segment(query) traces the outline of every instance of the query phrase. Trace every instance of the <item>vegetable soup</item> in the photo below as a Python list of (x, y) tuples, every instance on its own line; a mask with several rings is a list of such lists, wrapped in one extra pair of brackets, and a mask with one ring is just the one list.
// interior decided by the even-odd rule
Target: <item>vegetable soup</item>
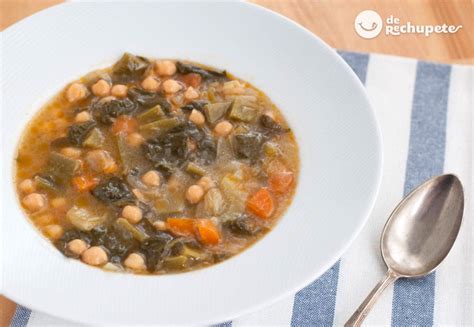
[(16, 186), (22, 206), (33, 223), (64, 255), (107, 270), (154, 274), (188, 271), (215, 264), (243, 251), (271, 229), (289, 206), (295, 191), (299, 169), (298, 149), (294, 136), (282, 114), (260, 90), (228, 73), (190, 62), (173, 60), (152, 60), (126, 53), (111, 68), (95, 71), (68, 85), (31, 120), (21, 139), (16, 160)]

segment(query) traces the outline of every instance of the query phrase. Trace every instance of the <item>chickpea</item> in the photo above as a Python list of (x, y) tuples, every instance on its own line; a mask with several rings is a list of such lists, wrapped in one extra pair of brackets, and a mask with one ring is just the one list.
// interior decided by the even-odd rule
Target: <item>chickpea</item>
[(56, 223), (56, 219), (55, 218), (52, 214), (47, 213), (47, 214), (42, 215), (34, 219), (36, 225), (43, 226), (51, 225), (52, 224)]
[(182, 85), (177, 82), (178, 81), (171, 79), (169, 79), (164, 82), (163, 83), (163, 88), (165, 92), (170, 94), (175, 93), (181, 90), (182, 89)]
[(98, 246), (93, 246), (83, 252), (81, 256), (82, 260), (86, 263), (90, 265), (96, 266), (100, 266), (103, 265), (108, 262), (108, 256), (106, 252), (102, 247)]
[(198, 180), (197, 185), (201, 186), (205, 192), (212, 188), (215, 187), (215, 183), (214, 182), (210, 177), (204, 176)]
[(204, 188), (198, 185), (191, 185), (186, 192), (186, 198), (191, 204), (195, 204), (199, 202), (202, 198), (204, 194)]
[(51, 206), (56, 209), (63, 208), (67, 205), (67, 202), (65, 198), (59, 197), (60, 198), (55, 198), (51, 200)]
[(40, 226), (44, 226), (53, 224), (57, 221), (56, 220), (52, 214), (48, 213), (47, 214), (39, 216), (38, 218), (35, 218), (35, 224)]
[(31, 193), (23, 198), (22, 202), (23, 204), (28, 210), (33, 212), (38, 211), (42, 209), (46, 206), (46, 199), (44, 195), (37, 193)]
[(99, 97), (104, 97), (110, 95), (111, 86), (110, 85), (106, 80), (102, 79), (101, 79), (95, 83), (92, 87), (92, 90), (93, 94)]
[(229, 122), (225, 120), (220, 122), (215, 126), (214, 131), (218, 136), (226, 136), (232, 131), (233, 127), (233, 125)]
[(49, 238), (53, 240), (57, 240), (60, 239), (64, 232), (63, 228), (60, 225), (54, 224), (50, 225), (48, 225), (43, 229), (45, 233)]
[(205, 123), (205, 118), (203, 114), (199, 111), (195, 109), (193, 109), (188, 119), (197, 125), (201, 125)]
[(33, 180), (31, 179), (25, 179), (19, 184), (19, 188), (21, 192), (26, 193), (28, 194), (33, 192), (36, 190), (36, 186)]
[(75, 119), (74, 119), (76, 123), (80, 123), (88, 121), (92, 119), (91, 115), (87, 111), (83, 111), (79, 113), (75, 116)]
[(190, 87), (192, 86), (188, 87), (186, 91), (184, 92), (184, 96), (186, 100), (193, 100), (198, 98), (199, 96), (199, 92), (192, 87)]
[(87, 250), (89, 246), (88, 245), (86, 242), (81, 239), (75, 239), (69, 242), (68, 241), (67, 247), (69, 251), (78, 256), (80, 256), (83, 252)]
[(153, 170), (150, 170), (141, 177), (142, 181), (147, 185), (152, 187), (156, 187), (160, 185), (160, 176), (158, 172)]
[(163, 221), (155, 221), (153, 224), (153, 225), (156, 229), (160, 231), (164, 231), (167, 230), (167, 226), (165, 222)]
[(152, 76), (148, 76), (142, 81), (141, 86), (146, 90), (152, 92), (157, 92), (160, 86), (160, 82), (153, 77)]
[(232, 81), (225, 82), (222, 88), (223, 93), (226, 95), (240, 95), (245, 93), (245, 90), (243, 86), (240, 82), (236, 80), (232, 80)]
[(128, 92), (128, 87), (125, 85), (119, 84), (117, 84), (113, 86), (111, 90), (111, 95), (119, 98), (123, 98), (127, 96)]
[(136, 206), (128, 205), (123, 208), (122, 213), (122, 217), (126, 219), (131, 223), (135, 224), (139, 222), (142, 218), (143, 217), (143, 213), (141, 209)]
[(145, 261), (141, 254), (136, 253), (132, 253), (124, 260), (124, 265), (128, 268), (135, 270), (145, 270), (146, 268)]
[(66, 97), (69, 102), (75, 102), (80, 100), (86, 97), (88, 93), (87, 89), (84, 84), (78, 83), (72, 83), (68, 88), (66, 92)]
[(175, 74), (177, 69), (175, 63), (169, 60), (163, 60), (161, 61), (157, 61), (154, 66), (154, 69), (157, 74), (161, 76), (170, 76)]
[(136, 133), (132, 133), (127, 136), (127, 142), (130, 146), (134, 147), (138, 147), (139, 146), (145, 142), (145, 138), (140, 134), (135, 132)]

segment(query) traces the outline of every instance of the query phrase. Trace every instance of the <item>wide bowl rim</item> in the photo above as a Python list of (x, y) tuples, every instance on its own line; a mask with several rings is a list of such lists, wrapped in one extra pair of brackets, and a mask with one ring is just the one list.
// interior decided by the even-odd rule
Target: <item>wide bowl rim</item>
[[(280, 292), (279, 296), (273, 297), (238, 312), (233, 312), (205, 321), (199, 321), (199, 323), (214, 323), (228, 320), (257, 310), (267, 306), (291, 294), (295, 293), (310, 283), (316, 278), (320, 276), (335, 263), (350, 246), (365, 225), (374, 206), (380, 186), (382, 178), (383, 155), (382, 142), (382, 137), (373, 108), (363, 86), (353, 71), (334, 50), (318, 37), (302, 26), (284, 16), (262, 7), (248, 2), (238, 1), (240, 5), (246, 6), (252, 10), (259, 11), (264, 15), (273, 15), (286, 24), (290, 24), (299, 28), (301, 32), (311, 36), (314, 40), (318, 42), (322, 49), (332, 55), (333, 59), (337, 61), (344, 66), (348, 77), (351, 78), (368, 105), (377, 138), (377, 171), (373, 173), (376, 175), (369, 202), (366, 207), (365, 213), (351, 236), (337, 252), (332, 255), (331, 260), (328, 260), (325, 265), (313, 271), (313, 275), (304, 280), (300, 281), (292, 287)], [(65, 7), (76, 5), (72, 2), (65, 2), (41, 11), (20, 21), (4, 30), (3, 35), (15, 32), (17, 30), (21, 30), (22, 26), (34, 21), (38, 17), (55, 10), (60, 10)], [(49, 311), (45, 311), (34, 303), (29, 302), (23, 298), (16, 296), (14, 292), (9, 292), (8, 288), (1, 284), (0, 287), (6, 296), (34, 310), (39, 310), (66, 319), (70, 319), (70, 317), (61, 315), (61, 313)], [(98, 323), (104, 323), (104, 321), (98, 320), (87, 320), (87, 322)]]

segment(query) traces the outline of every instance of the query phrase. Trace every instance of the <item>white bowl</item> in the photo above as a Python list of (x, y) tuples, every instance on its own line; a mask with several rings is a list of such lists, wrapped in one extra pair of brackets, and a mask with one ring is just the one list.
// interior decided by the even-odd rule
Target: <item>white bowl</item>
[[(5, 295), (27, 307), (74, 321), (115, 324), (212, 323), (225, 321), (267, 305), (304, 287), (336, 262), (362, 228), (373, 205), (380, 181), (382, 156), (380, 135), (374, 115), (361, 83), (336, 52), (303, 28), (281, 16), (256, 6), (241, 2), (174, 2), (70, 3), (50, 8), (12, 26), (3, 33), (2, 114), (2, 229), (3, 253), (1, 258), (3, 276), (1, 288)], [(301, 173), (294, 202), (273, 231), (243, 253), (212, 267), (188, 273), (160, 276), (142, 276), (105, 272), (65, 258), (30, 224), (20, 209), (13, 185), (13, 165), (17, 142), (25, 125), (42, 104), (71, 80), (117, 59), (125, 51), (155, 57), (188, 59), (226, 69), (263, 90), (282, 110), (294, 131), (300, 147)]]

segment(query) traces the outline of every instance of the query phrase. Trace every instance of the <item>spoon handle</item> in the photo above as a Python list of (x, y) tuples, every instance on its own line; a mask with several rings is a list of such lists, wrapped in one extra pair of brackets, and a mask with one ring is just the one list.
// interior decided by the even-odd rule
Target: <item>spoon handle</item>
[(396, 274), (389, 270), (388, 270), (383, 279), (377, 284), (354, 313), (344, 325), (346, 327), (354, 327), (361, 326), (362, 322), (366, 317), (378, 298), (386, 287), (392, 283), (399, 278)]

